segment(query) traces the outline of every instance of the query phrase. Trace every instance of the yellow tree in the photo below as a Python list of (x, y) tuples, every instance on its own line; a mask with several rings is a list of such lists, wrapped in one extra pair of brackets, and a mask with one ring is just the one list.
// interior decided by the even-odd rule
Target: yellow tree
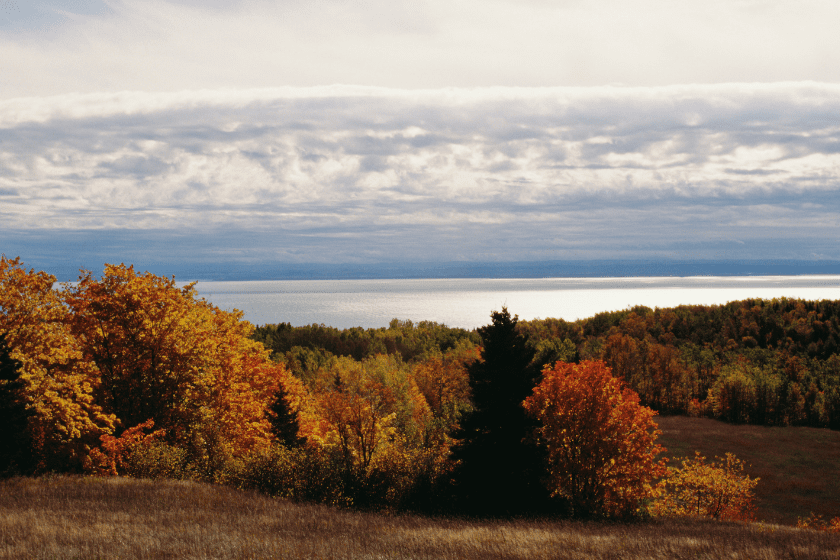
[(22, 385), (18, 395), (28, 412), (27, 432), (35, 461), (35, 470), (79, 468), (91, 445), (96, 445), (100, 436), (112, 433), (114, 416), (105, 414), (93, 397), (99, 388), (96, 368), (84, 355), (82, 347), (67, 327), (68, 313), (54, 289), (55, 277), (44, 272), (26, 271), (19, 258), (12, 260), (0, 255), (0, 333), (9, 351), (10, 358), (19, 364), (18, 374)]
[(325, 379), (316, 395), (317, 409), (328, 427), (323, 439), (324, 444), (336, 444), (340, 446), (348, 467), (354, 466), (366, 471), (376, 453), (388, 444), (395, 432), (393, 425), (396, 415), (391, 409), (393, 396), (385, 384), (371, 376), (366, 370), (364, 364), (348, 358), (339, 358), (330, 370), (332, 381)]
[(253, 331), (253, 326), (248, 321), (242, 321), (242, 312), (224, 312), (202, 300), (196, 302), (192, 310), (195, 323), (194, 327), (199, 336), (211, 342), (201, 363), (205, 364), (205, 370), (192, 397), (201, 404), (200, 426), (212, 427), (214, 433), (230, 447), (231, 454), (239, 456), (257, 448), (268, 446), (272, 440), (270, 420), (267, 415), (268, 408), (281, 384), (290, 385), (292, 377), (284, 365), (272, 362), (268, 359), (269, 352), (263, 345), (249, 338)]
[(557, 362), (554, 367), (543, 369), (543, 380), (523, 403), (526, 411), (540, 421), (539, 435), (548, 452), (550, 482), (553, 495), (566, 497), (577, 516), (625, 516), (634, 514), (643, 501), (653, 496), (653, 481), (665, 473), (665, 460), (655, 458), (663, 449), (654, 441), (660, 432), (653, 421), (654, 411), (640, 405), (638, 395), (613, 376), (609, 368), (601, 361), (585, 361), (578, 364)]
[(286, 371), (268, 360), (268, 352), (258, 343), (249, 339), (254, 327), (242, 319), (241, 312), (225, 312), (198, 298), (192, 285), (178, 287), (174, 280), (147, 273), (137, 274), (132, 267), (107, 265), (101, 279), (94, 278), (90, 272), (83, 271), (77, 284), (65, 286), (64, 298), (72, 312), (68, 321), (84, 352), (85, 357), (96, 365), (99, 377), (95, 394), (104, 409), (114, 414), (124, 430), (152, 420), (156, 428), (166, 430), (166, 438), (173, 443), (198, 447), (221, 444), (227, 452), (238, 455), (270, 442), (270, 425), (265, 411)]

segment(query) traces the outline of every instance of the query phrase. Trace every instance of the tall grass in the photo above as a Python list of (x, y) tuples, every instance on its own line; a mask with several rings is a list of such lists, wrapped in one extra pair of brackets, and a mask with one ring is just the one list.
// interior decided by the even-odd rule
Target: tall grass
[(688, 519), (655, 520), (626, 524), (569, 522), (545, 520), (486, 521), (352, 512), (323, 506), (297, 504), (227, 487), (187, 481), (153, 481), (117, 478), (56, 477), (36, 479), (16, 478), (0, 483), (0, 558), (70, 559), (119, 558), (157, 559), (226, 558), (415, 559), (593, 559), (713, 558), (812, 559), (840, 558), (840, 539), (837, 535), (762, 524), (747, 525)]

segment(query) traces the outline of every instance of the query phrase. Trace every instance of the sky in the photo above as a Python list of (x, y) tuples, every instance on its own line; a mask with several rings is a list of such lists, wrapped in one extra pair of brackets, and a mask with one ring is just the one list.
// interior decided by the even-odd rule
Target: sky
[(676, 3), (672, 0), (225, 1), (213, 0), (0, 0), (0, 252), (42, 269), (64, 265), (99, 269), (104, 262), (129, 262), (163, 271), (184, 263), (302, 263), (491, 262), (614, 259), (840, 261), (840, 18), (840, 3), (831, 1), (733, 0)]

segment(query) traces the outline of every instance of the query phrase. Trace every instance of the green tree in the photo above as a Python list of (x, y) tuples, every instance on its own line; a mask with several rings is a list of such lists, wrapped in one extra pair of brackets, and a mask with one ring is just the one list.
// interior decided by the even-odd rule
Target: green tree
[(281, 384), (277, 391), (274, 402), (270, 406), (268, 411), (272, 434), (277, 438), (278, 442), (287, 447), (300, 447), (306, 440), (300, 436), (300, 425), (298, 412), (290, 405), (288, 391)]
[(481, 358), (469, 368), (469, 377), (473, 408), (465, 417), (456, 436), (459, 442), (454, 449), (454, 458), (458, 464), (454, 477), (454, 489), (459, 509), (468, 513), (482, 515), (504, 515), (530, 512), (546, 507), (549, 495), (540, 480), (544, 468), (541, 454), (535, 443), (535, 422), (526, 416), (522, 403), (534, 388), (538, 373), (531, 365), (535, 351), (528, 345), (526, 337), (518, 333), (516, 327), (518, 317), (512, 317), (505, 307), (501, 312), (492, 312), (492, 324), (478, 329), (482, 342)]
[(0, 475), (28, 473), (32, 468), (31, 443), (28, 431), (28, 423), (29, 413), (26, 408), (24, 397), (24, 384), (20, 377), (20, 362), (12, 358), (5, 342), (5, 336), (0, 333), (0, 427)]

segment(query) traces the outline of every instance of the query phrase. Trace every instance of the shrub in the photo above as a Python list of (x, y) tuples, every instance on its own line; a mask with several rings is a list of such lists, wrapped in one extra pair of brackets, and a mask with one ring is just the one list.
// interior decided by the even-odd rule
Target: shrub
[(135, 447), (130, 451), (124, 459), (124, 474), (134, 478), (157, 479), (190, 479), (197, 478), (195, 470), (189, 462), (189, 454), (185, 449), (159, 441), (154, 441), (149, 444)]
[(100, 437), (101, 445), (91, 450), (85, 462), (85, 470), (94, 474), (116, 476), (122, 474), (126, 474), (128, 457), (135, 449), (139, 449), (149, 445), (164, 434), (165, 430), (160, 430), (144, 435), (144, 430), (151, 430), (154, 426), (154, 420), (149, 420), (126, 430), (118, 438), (107, 434)]
[(238, 471), (231, 477), (231, 481), (242, 488), (253, 489), (274, 496), (287, 498), (296, 501), (313, 501), (330, 505), (347, 507), (353, 505), (352, 490), (358, 477), (356, 473), (347, 470), (340, 450), (312, 446), (289, 448), (279, 445), (274, 445), (269, 448), (260, 450), (244, 458), (240, 463)]
[(797, 522), (797, 527), (801, 529), (808, 529), (836, 533), (840, 533), (840, 517), (834, 517), (829, 521), (825, 521), (822, 516), (811, 513), (810, 517), (806, 519), (799, 518)]
[(744, 463), (731, 453), (726, 453), (724, 458), (715, 457), (715, 461), (710, 463), (698, 451), (693, 459), (684, 459), (680, 467), (669, 467), (660, 489), (662, 493), (653, 505), (652, 510), (655, 515), (673, 515), (699, 517), (709, 517), (728, 520), (752, 520), (754, 516), (753, 490), (759, 480), (743, 473)]

